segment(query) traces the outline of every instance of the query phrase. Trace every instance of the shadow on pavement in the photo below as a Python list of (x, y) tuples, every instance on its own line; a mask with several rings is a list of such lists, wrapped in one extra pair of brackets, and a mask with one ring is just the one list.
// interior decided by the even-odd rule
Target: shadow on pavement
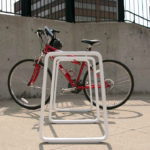
[[(40, 116), (40, 109), (36, 110), (28, 110), (23, 108), (18, 105), (12, 100), (8, 100), (4, 101), (3, 99), (0, 104), (0, 116), (3, 115), (7, 115), (15, 117), (25, 118), (29, 118), (37, 120), (39, 120)], [(141, 117), (143, 116), (143, 114), (137, 111), (131, 109), (131, 106), (130, 108), (126, 107), (120, 107), (120, 108), (108, 111), (108, 115), (109, 119), (131, 119)], [(61, 113), (61, 116), (54, 112), (53, 115), (54, 118), (61, 119), (65, 119), (63, 118), (68, 117), (76, 114), (76, 112), (69, 112)], [(94, 116), (95, 118), (95, 114), (92, 110), (92, 112), (88, 112), (79, 113), (81, 119), (90, 117), (89, 118)], [(113, 124), (116, 122), (110, 121), (109, 120), (109, 124)], [(133, 105), (131, 105), (127, 103), (127, 105), (128, 105), (132, 106)], [(134, 107), (134, 102), (133, 100), (133, 104)], [(137, 105), (140, 106), (140, 104)], [(47, 112), (49, 111), (47, 110), (46, 110)]]
[(140, 117), (144, 116), (143, 115), (142, 113), (132, 110), (127, 108), (128, 109), (119, 109), (108, 111), (109, 120), (110, 119), (132, 119)]
[[(77, 144), (79, 143), (75, 144), (66, 143), (66, 144), (53, 144), (53, 145), (57, 145), (57, 149), (67, 149), (72, 149), (73, 146), (82, 146), (79, 148), (81, 148), (81, 150), (83, 145), (84, 147), (85, 143), (83, 144)], [(86, 146), (88, 145), (91, 146), (96, 146), (94, 145), (99, 146), (100, 150), (101, 149), (105, 146), (106, 148), (104, 149), (111, 150), (112, 150), (112, 148), (111, 144), (110, 144), (106, 142), (101, 142), (96, 144), (86, 143)], [(45, 142), (43, 142), (39, 144), (39, 150), (44, 150), (44, 146), (49, 146), (52, 144)], [(61, 147), (59, 148), (58, 145), (59, 145)]]

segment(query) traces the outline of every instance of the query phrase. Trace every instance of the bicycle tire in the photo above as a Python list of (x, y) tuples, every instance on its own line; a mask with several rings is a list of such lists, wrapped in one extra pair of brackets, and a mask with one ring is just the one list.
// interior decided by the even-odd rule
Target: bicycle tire
[[(12, 68), (9, 73), (8, 78), (8, 86), (9, 92), (14, 101), (21, 106), (27, 109), (31, 109), (32, 110), (37, 109), (41, 107), (41, 89), (43, 77), (42, 77), (44, 65), (42, 62), (38, 63), (42, 66), (39, 74), (37, 79), (35, 83), (30, 86), (28, 86), (28, 82), (29, 82), (33, 73), (34, 67), (34, 63), (35, 63), (33, 59), (25, 59), (16, 63)], [(47, 104), (49, 102), (50, 98), (50, 92), (47, 92), (48, 94), (46, 98), (45, 104)], [(48, 68), (48, 77), (49, 75), (48, 81), (51, 82), (52, 74), (51, 76), (51, 72)]]
[[(134, 79), (132, 74), (128, 67), (124, 64), (118, 61), (114, 60), (103, 60), (103, 66), (104, 70), (105, 82), (110, 83), (110, 87), (106, 88), (106, 98), (107, 108), (108, 110), (117, 108), (126, 103), (126, 102), (130, 97), (133, 91), (134, 87)], [(88, 77), (88, 72), (87, 70), (83, 79), (83, 83), (84, 87), (87, 83)], [(90, 101), (89, 90), (90, 89), (84, 89), (84, 93), (87, 99)], [(127, 75), (128, 79), (124, 78), (121, 79), (121, 75)], [(101, 90), (99, 90), (99, 98), (101, 95)], [(101, 101), (99, 107), (102, 108), (102, 103)], [(97, 102), (93, 101), (93, 105), (96, 105), (96, 103)], [(99, 63), (96, 63), (96, 67), (98, 64)], [(128, 87), (125, 87), (125, 83), (126, 85)], [(120, 68), (120, 70), (117, 69)], [(127, 91), (124, 90), (128, 89), (127, 90)], [(99, 80), (98, 82), (100, 82)], [(121, 88), (122, 86), (122, 90)], [(93, 89), (92, 90), (93, 92)]]

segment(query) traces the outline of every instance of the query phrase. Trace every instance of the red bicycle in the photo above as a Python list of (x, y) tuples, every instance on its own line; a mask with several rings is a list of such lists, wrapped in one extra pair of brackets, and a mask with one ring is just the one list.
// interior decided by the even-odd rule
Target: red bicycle
[[(40, 108), (41, 104), (41, 91), (43, 75), (43, 65), (44, 67), (43, 60), (45, 55), (50, 52), (55, 52), (59, 51), (62, 47), (60, 40), (56, 38), (56, 33), (59, 33), (59, 31), (53, 30), (46, 27), (43, 29), (45, 30), (39, 29), (36, 32), (41, 42), (41, 54), (38, 58), (34, 59), (25, 59), (18, 62), (14, 65), (10, 71), (8, 78), (8, 87), (10, 94), (17, 104), (25, 108), (30, 109), (36, 109)], [(107, 103), (107, 109), (111, 109), (116, 108), (124, 104), (128, 100), (131, 95), (133, 91), (134, 85), (134, 80), (130, 70), (129, 70), (127, 66), (120, 62), (115, 60), (104, 60), (103, 63), (104, 67), (105, 83)], [(75, 60), (72, 63), (79, 67), (79, 71), (76, 77), (73, 74), (77, 71), (69, 70), (65, 69), (61, 63), (59, 66), (60, 71), (61, 71), (65, 78), (69, 82), (66, 88), (61, 89), (63, 93), (65, 92), (69, 92), (77, 94), (83, 90), (86, 97), (90, 102), (89, 90), (89, 86), (87, 66), (86, 62), (79, 62)], [(89, 46), (86, 50), (91, 51), (93, 45), (99, 42), (98, 40), (82, 40), (83, 43), (87, 43)], [(50, 90), (51, 82), (52, 75), (50, 69), (48, 69), (48, 74), (49, 76), (47, 80), (47, 90)], [(49, 101), (50, 97), (49, 92), (47, 92), (46, 99), (46, 105)], [(100, 76), (97, 72), (98, 80), (98, 88), (100, 88)], [(94, 91), (94, 84), (92, 84), (92, 91)], [(84, 75), (82, 75), (85, 68), (86, 70)], [(102, 108), (102, 104), (98, 107)], [(96, 101), (93, 101), (94, 106)], [(91, 70), (92, 72), (92, 65)]]

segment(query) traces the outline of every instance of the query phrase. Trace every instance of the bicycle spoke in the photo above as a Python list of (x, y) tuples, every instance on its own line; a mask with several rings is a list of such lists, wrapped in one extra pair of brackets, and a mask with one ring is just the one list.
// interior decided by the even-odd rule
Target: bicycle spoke
[(118, 86), (123, 83), (123, 84), (131, 81), (129, 80), (125, 80), (127, 81), (121, 81), (117, 83), (115, 81), (115, 85), (119, 85)]

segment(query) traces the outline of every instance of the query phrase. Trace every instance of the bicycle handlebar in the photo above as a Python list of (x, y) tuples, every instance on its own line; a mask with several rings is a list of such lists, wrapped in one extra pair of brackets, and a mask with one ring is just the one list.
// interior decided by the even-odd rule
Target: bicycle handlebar
[(53, 29), (50, 29), (46, 26), (45, 25), (45, 30), (46, 34), (50, 36), (53, 40), (54, 39), (56, 38), (55, 33), (59, 33), (61, 32)]
[(55, 33), (59, 33), (61, 32), (53, 29), (49, 29), (46, 25), (44, 28), (44, 30), (40, 28), (36, 30), (38, 31), (34, 32), (38, 34), (37, 35), (41, 38), (42, 35), (46, 34), (46, 35), (51, 37), (53, 39), (57, 38), (56, 37)]
[(57, 49), (61, 49), (59, 48), (63, 46), (62, 45), (60, 41), (58, 41), (60, 40), (56, 38), (56, 33), (60, 33), (61, 32), (53, 29), (50, 29), (46, 26), (45, 25), (44, 29), (38, 28), (40, 29), (37, 29), (35, 33), (36, 33), (39, 39), (40, 39), (41, 47), (42, 48), (46, 45), (44, 44), (48, 44), (54, 46), (56, 48), (58, 46), (60, 47)]
[(51, 38), (54, 38), (54, 35), (53, 30), (49, 29), (46, 25), (45, 27), (45, 31), (47, 35), (51, 36)]

